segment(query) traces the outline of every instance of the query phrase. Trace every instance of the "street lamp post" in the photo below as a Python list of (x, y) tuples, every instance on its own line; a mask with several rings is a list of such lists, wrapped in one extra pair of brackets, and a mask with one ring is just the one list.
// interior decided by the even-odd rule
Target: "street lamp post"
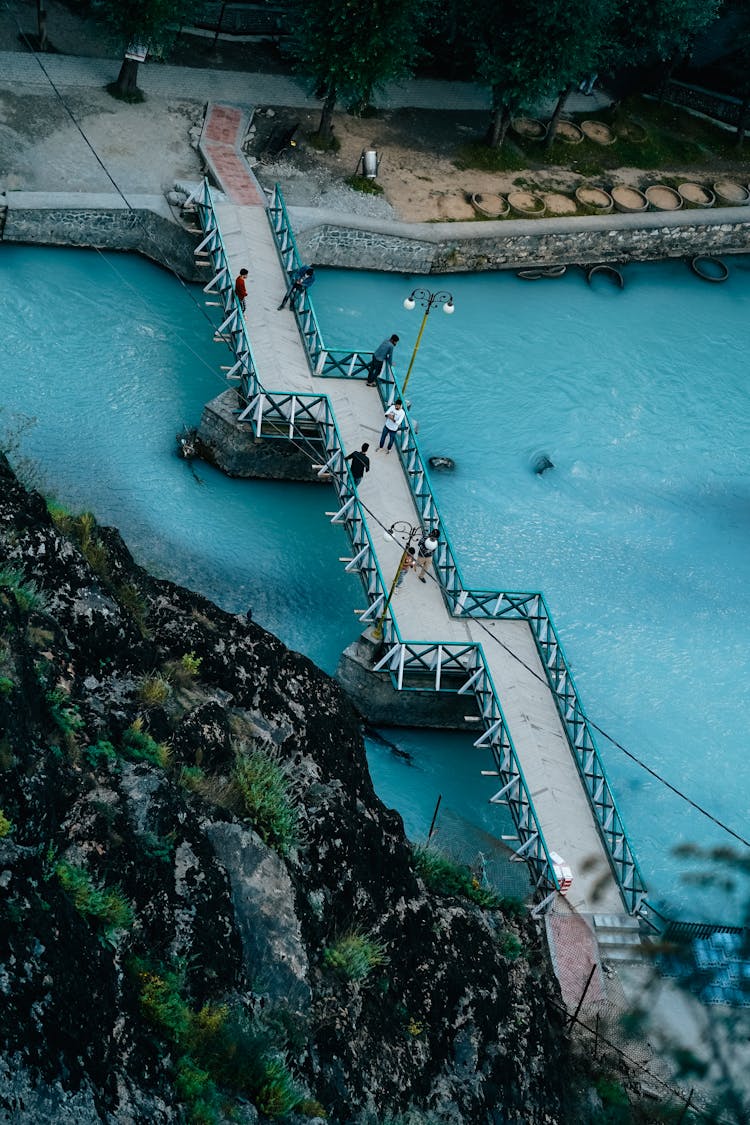
[(443, 312), (449, 315), (455, 311), (454, 301), (451, 293), (444, 291), (432, 292), (423, 288), (415, 288), (403, 302), (404, 308), (411, 312), (418, 301), (425, 310), (408, 368), (401, 390), (405, 392), (421, 341), (428, 317), (433, 307), (439, 302), (443, 302)]
[[(405, 521), (395, 521), (384, 534), (384, 538), (389, 541), (395, 541), (403, 544), (402, 552), (380, 616), (373, 630), (373, 637), (378, 640), (382, 639), (383, 624), (400, 576), (402, 572), (403, 563), (414, 538), (422, 529), (418, 526), (414, 526)], [(405, 541), (400, 537), (406, 536)]]

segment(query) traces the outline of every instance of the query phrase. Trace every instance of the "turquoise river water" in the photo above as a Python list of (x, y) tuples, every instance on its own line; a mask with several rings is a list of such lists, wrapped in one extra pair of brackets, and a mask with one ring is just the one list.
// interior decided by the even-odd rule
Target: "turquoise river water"
[[(505, 274), (442, 278), (456, 299), (455, 316), (432, 313), (408, 391), (425, 456), (448, 454), (458, 465), (452, 475), (433, 474), (433, 488), (468, 582), (475, 586), (544, 591), (589, 717), (627, 750), (743, 836), (750, 806), (749, 720), (750, 492), (747, 453), (750, 418), (746, 357), (750, 300), (750, 262), (736, 259), (726, 285), (703, 284), (681, 262), (628, 267), (622, 293), (601, 277), (590, 287), (576, 271), (562, 280), (530, 283)], [(192, 469), (174, 456), (175, 431), (198, 420), (203, 402), (223, 389), (218, 367), (227, 360), (212, 341), (200, 294), (135, 256), (3, 246), (0, 251), (4, 348), (0, 362), (1, 430), (44, 490), (119, 527), (138, 561), (240, 613), (251, 604), (257, 620), (330, 671), (357, 628), (354, 609), (363, 603), (358, 585), (338, 564), (343, 534), (324, 518), (331, 496), (321, 488), (229, 480), (205, 465)], [(676, 847), (743, 847), (602, 735), (602, 754), (653, 901), (683, 916), (737, 922), (741, 905), (694, 856), (675, 855)], [(410, 835), (424, 835), (438, 793), (448, 793), (453, 810), (497, 833), (497, 815), (486, 806), (487, 791), (466, 758), (466, 735), (393, 734), (408, 759), (375, 742), (369, 745), (370, 766), (381, 797), (401, 811)], [(327, 344), (371, 348), (393, 330), (401, 336), (397, 370), (404, 371), (419, 319), (402, 308), (402, 299), (421, 279), (322, 270), (312, 294)], [(542, 452), (556, 467), (539, 478), (531, 466)]]

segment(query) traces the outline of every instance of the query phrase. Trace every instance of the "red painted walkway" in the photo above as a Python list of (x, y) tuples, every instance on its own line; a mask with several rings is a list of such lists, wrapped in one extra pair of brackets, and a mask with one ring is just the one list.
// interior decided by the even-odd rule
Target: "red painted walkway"
[(249, 111), (236, 106), (209, 103), (201, 137), (200, 148), (220, 186), (230, 201), (236, 204), (266, 207), (266, 200), (241, 150), (249, 117)]

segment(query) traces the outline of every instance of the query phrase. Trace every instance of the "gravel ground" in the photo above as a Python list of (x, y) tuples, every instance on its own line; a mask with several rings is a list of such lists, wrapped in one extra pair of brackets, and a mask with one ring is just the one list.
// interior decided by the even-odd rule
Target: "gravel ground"
[[(119, 187), (126, 192), (152, 194), (170, 189), (176, 180), (199, 180), (202, 164), (196, 151), (190, 147), (188, 132), (192, 124), (203, 122), (203, 102), (150, 100), (146, 106), (130, 105), (112, 99), (105, 91), (89, 90), (85, 92), (65, 91), (66, 104)], [(0, 89), (0, 190), (107, 192), (115, 189), (62, 104), (53, 94), (40, 94), (38, 88)]]
[(304, 168), (282, 157), (276, 162), (256, 166), (254, 170), (260, 181), (265, 187), (273, 187), (276, 183), (280, 184), (287, 206), (318, 207), (335, 210), (345, 214), (351, 214), (388, 219), (397, 217), (394, 210), (384, 197), (360, 192), (349, 187), (337, 176), (327, 168)]

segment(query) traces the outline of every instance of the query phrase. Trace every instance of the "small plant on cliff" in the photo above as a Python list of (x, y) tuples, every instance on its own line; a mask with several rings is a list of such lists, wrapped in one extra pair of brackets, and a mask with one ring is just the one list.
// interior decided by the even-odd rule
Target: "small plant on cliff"
[(431, 891), (438, 894), (467, 897), (470, 901), (486, 909), (504, 909), (513, 914), (519, 914), (519, 904), (517, 899), (505, 898), (480, 883), (472, 874), (470, 869), (449, 859), (431, 847), (416, 846), (413, 853), (417, 872)]
[(14, 827), (13, 823), (5, 814), (1, 808), (0, 810), (0, 838), (5, 838), (13, 831)]
[(11, 695), (15, 685), (13, 680), (5, 676), (0, 676), (0, 696), (4, 696), (6, 697)]
[(27, 613), (45, 609), (47, 605), (47, 600), (34, 581), (27, 581), (22, 571), (12, 567), (6, 567), (0, 570), (0, 589), (5, 589), (13, 596), (19, 609)]
[(171, 694), (171, 686), (167, 679), (159, 675), (154, 674), (143, 678), (139, 685), (138, 694), (141, 701), (148, 707), (155, 707), (164, 704)]
[(125, 755), (134, 760), (147, 761), (162, 768), (167, 768), (171, 759), (171, 751), (165, 743), (158, 743), (146, 732), (142, 728), (142, 720), (138, 719), (122, 734), (122, 748)]
[(150, 633), (147, 625), (148, 611), (148, 602), (135, 585), (131, 583), (124, 583), (114, 588), (114, 593), (122, 609), (129, 615), (136, 625), (142, 636), (147, 637)]
[(111, 764), (117, 761), (118, 756), (115, 748), (111, 742), (101, 739), (95, 744), (84, 747), (82, 753), (85, 760), (92, 769), (98, 769)]
[(325, 949), (323, 959), (325, 964), (344, 978), (357, 981), (363, 980), (374, 968), (389, 963), (383, 944), (369, 935), (353, 931), (338, 939), (335, 943)]
[(260, 747), (251, 748), (243, 746), (238, 749), (233, 774), (233, 780), (240, 796), (242, 810), (263, 840), (285, 856), (297, 840), (298, 819), (290, 791), (290, 785), (286, 770), (275, 753)]
[(71, 702), (69, 696), (64, 689), (57, 687), (47, 692), (45, 697), (54, 723), (69, 743), (74, 743), (78, 731), (82, 729), (85, 724), (77, 706)]
[(83, 869), (65, 861), (61, 861), (54, 866), (54, 871), (63, 889), (70, 898), (79, 913), (92, 918), (101, 925), (105, 936), (110, 937), (118, 931), (129, 929), (133, 922), (133, 908), (118, 886), (108, 888), (97, 882)]
[(270, 1117), (284, 1117), (301, 1103), (301, 1093), (282, 1055), (274, 1046), (266, 1029), (237, 1010), (232, 1011), (225, 1005), (205, 1004), (196, 1012), (184, 998), (185, 982), (183, 970), (156, 970), (141, 961), (134, 965), (139, 984), (141, 1008), (146, 1018), (183, 1052), (177, 1064), (176, 1084), (178, 1091), (189, 1107), (192, 1121), (211, 1122), (222, 1118), (211, 1116), (217, 1105), (217, 1086), (252, 1098), (259, 1110)]
[(197, 656), (193, 651), (182, 654), (180, 663), (183, 670), (189, 677), (195, 677), (199, 674), (202, 662), (202, 657)]

